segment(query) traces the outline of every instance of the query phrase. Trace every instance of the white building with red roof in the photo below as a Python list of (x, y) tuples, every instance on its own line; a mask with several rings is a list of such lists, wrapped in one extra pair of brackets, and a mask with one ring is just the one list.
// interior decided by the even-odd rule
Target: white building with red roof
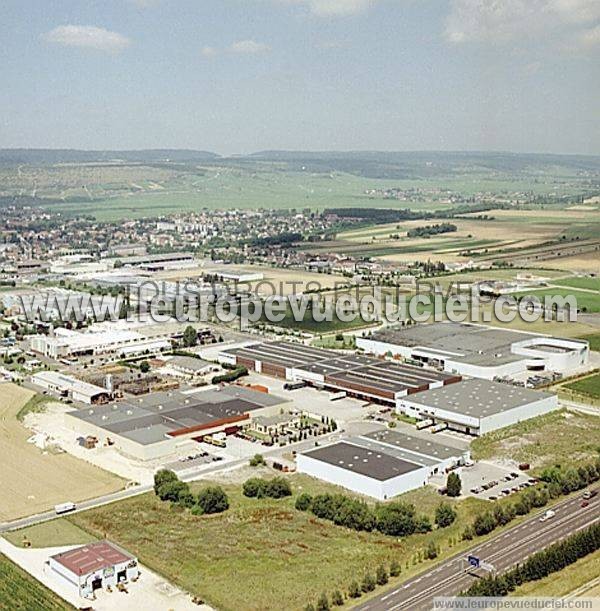
[(136, 558), (111, 542), (105, 540), (78, 547), (74, 549), (51, 556), (48, 560), (49, 567), (76, 588), (80, 597), (92, 597), (95, 591), (109, 586), (115, 587), (120, 583), (125, 583), (138, 577), (139, 573), (138, 563)]

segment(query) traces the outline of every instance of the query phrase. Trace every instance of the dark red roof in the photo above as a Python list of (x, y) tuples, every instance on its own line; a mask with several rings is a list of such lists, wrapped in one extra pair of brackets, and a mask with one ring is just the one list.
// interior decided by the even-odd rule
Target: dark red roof
[(133, 559), (133, 556), (127, 554), (106, 540), (95, 543), (92, 543), (51, 557), (56, 561), (72, 572), (78, 575), (83, 575), (119, 564)]

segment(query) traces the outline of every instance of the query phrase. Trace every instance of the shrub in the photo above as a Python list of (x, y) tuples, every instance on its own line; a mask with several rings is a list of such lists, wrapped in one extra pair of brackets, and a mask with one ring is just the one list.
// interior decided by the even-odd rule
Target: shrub
[(311, 507), (312, 501), (312, 496), (307, 493), (302, 493), (296, 498), (295, 505), (295, 509), (302, 511), (307, 511)]
[(264, 479), (258, 478), (250, 478), (244, 482), (242, 489), (243, 489), (243, 493), (246, 497), (255, 498), (263, 498), (266, 494), (266, 483)]
[(317, 602), (316, 609), (316, 611), (329, 611), (330, 607), (328, 599), (326, 593), (322, 593)]
[(388, 574), (384, 566), (383, 565), (379, 565), (376, 572), (376, 581), (378, 585), (384, 585), (389, 582), (388, 581)]
[(331, 601), (334, 606), (343, 606), (344, 602), (344, 599), (342, 594), (339, 590), (335, 590), (332, 594), (331, 597)]
[(438, 549), (434, 542), (432, 541), (431, 541), (425, 550), (425, 557), (430, 560), (435, 559), (438, 555)]
[(370, 573), (366, 573), (361, 583), (361, 590), (366, 593), (374, 590), (376, 586), (375, 580)]
[(478, 515), (475, 519), (473, 523), (473, 528), (476, 535), (480, 536), (492, 532), (496, 526), (496, 522), (493, 515), (489, 512)]
[(264, 458), (261, 454), (255, 454), (249, 461), (249, 465), (253, 467), (263, 466), (267, 464)]
[(398, 561), (394, 559), (391, 563), (389, 572), (390, 576), (395, 577), (401, 574), (401, 565)]
[(209, 486), (200, 491), (197, 498), (197, 502), (194, 508), (197, 514), (200, 512), (203, 514), (211, 514), (223, 512), (229, 508), (229, 503), (227, 495), (223, 489), (219, 486)]
[(348, 596), (351, 598), (358, 598), (363, 594), (359, 585), (356, 581), (352, 581), (349, 586), (348, 592)]
[(442, 502), (438, 506), (435, 511), (435, 521), (436, 525), (440, 528), (445, 528), (451, 525), (455, 521), (457, 514), (450, 504)]
[(266, 495), (272, 498), (277, 499), (293, 495), (292, 494), (291, 485), (290, 487), (289, 481), (282, 477), (275, 477), (266, 483)]

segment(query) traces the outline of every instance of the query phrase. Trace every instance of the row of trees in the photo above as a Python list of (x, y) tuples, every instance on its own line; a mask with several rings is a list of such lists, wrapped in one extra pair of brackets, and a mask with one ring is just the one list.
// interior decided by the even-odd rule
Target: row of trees
[[(430, 520), (426, 515), (418, 515), (413, 504), (399, 502), (395, 502), (379, 505), (373, 508), (363, 501), (341, 494), (321, 494), (313, 496), (307, 493), (302, 493), (296, 498), (295, 507), (301, 511), (309, 511), (317, 517), (331, 521), (335, 524), (359, 531), (369, 531), (377, 530), (383, 534), (398, 537), (406, 536), (416, 533), (425, 533), (433, 530)], [(435, 520), (438, 527), (443, 528), (453, 523), (456, 518), (456, 512), (448, 503), (442, 503), (436, 510)]]
[(173, 504), (189, 510), (195, 515), (212, 514), (223, 512), (229, 508), (229, 501), (227, 496), (223, 489), (219, 486), (208, 486), (200, 490), (197, 496), (192, 492), (188, 484), (180, 480), (175, 472), (165, 469), (161, 469), (154, 475), (154, 493), (163, 501), (169, 501)]
[(227, 373), (219, 375), (213, 377), (211, 381), (212, 384), (218, 384), (224, 382), (231, 382), (235, 381), (240, 378), (248, 375), (248, 370), (245, 366), (241, 366), (234, 369)]
[(528, 514), (532, 509), (544, 507), (552, 499), (556, 499), (562, 495), (577, 491), (600, 479), (600, 457), (591, 462), (583, 465), (578, 468), (570, 468), (564, 471), (557, 466), (544, 470), (539, 478), (546, 483), (543, 487), (526, 489), (513, 504), (505, 504), (497, 503), (493, 510), (477, 515), (472, 524), (466, 527), (462, 534), (463, 540), (469, 540), (476, 536), (488, 534), (496, 528), (507, 524), (517, 516)]
[(346, 599), (356, 599), (360, 597), (365, 593), (371, 592), (378, 586), (382, 586), (387, 584), (390, 577), (395, 577), (401, 574), (401, 564), (396, 560), (392, 560), (388, 569), (384, 564), (380, 564), (377, 568), (374, 575), (370, 572), (366, 572), (360, 581), (354, 580), (349, 584), (348, 589), (345, 595), (339, 590), (335, 590), (329, 598), (326, 593), (322, 593), (314, 606), (311, 602), (305, 607), (305, 611), (329, 611), (332, 606), (343, 606)]
[(579, 559), (600, 549), (600, 524), (597, 523), (529, 557), (522, 565), (518, 565), (503, 575), (489, 577), (479, 580), (461, 594), (462, 596), (481, 597), (495, 597), (504, 596), (524, 583), (541, 579), (570, 565)]
[(243, 485), (243, 493), (246, 497), (255, 498), (271, 498), (278, 499), (291, 496), (292, 492), (289, 481), (282, 477), (275, 477), (271, 479), (255, 478), (251, 478), (245, 481)]

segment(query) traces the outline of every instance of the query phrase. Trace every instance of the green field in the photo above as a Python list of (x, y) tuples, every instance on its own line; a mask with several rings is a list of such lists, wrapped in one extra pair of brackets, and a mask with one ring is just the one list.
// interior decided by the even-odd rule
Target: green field
[(563, 278), (555, 280), (555, 284), (558, 286), (573, 287), (571, 288), (593, 290), (600, 294), (600, 278), (596, 277), (575, 277), (571, 278)]
[(581, 379), (564, 385), (565, 387), (577, 393), (584, 395), (589, 396), (593, 399), (600, 399), (600, 373), (592, 376)]
[(518, 292), (511, 295), (517, 298), (528, 296), (536, 296), (543, 304), (545, 296), (559, 296), (563, 297), (572, 296), (576, 299), (578, 309), (583, 312), (592, 313), (600, 313), (600, 293), (595, 294), (590, 292), (579, 291), (575, 289), (561, 288), (548, 288), (538, 290)]
[(71, 605), (64, 601), (7, 558), (0, 554), (0, 608), (9, 611), (23, 610), (30, 611), (38, 610), (49, 611), (58, 611), (74, 609)]
[[(137, 555), (141, 562), (187, 590), (202, 597), (211, 605), (223, 610), (244, 609), (303, 609), (308, 602), (314, 602), (321, 592), (346, 591), (353, 578), (360, 581), (366, 571), (374, 572), (378, 565), (396, 559), (402, 564), (403, 573), (399, 579), (423, 569), (423, 564), (414, 556), (432, 540), (440, 544), (442, 557), (458, 551), (458, 536), (464, 526), (488, 502), (473, 498), (455, 503), (460, 518), (451, 527), (424, 535), (414, 535), (401, 540), (375, 533), (362, 533), (336, 526), (294, 509), (294, 497), (277, 501), (268, 499), (248, 499), (241, 494), (239, 485), (224, 486), (230, 498), (230, 510), (215, 516), (195, 517), (158, 500), (152, 493), (70, 516), (69, 520), (99, 537), (108, 537)], [(432, 514), (441, 497), (431, 488), (427, 487), (405, 495), (401, 498), (413, 502), (420, 512)], [(313, 493), (340, 489), (296, 473), (290, 477), (295, 493), (306, 491)]]
[(594, 334), (584, 335), (579, 337), (579, 339), (585, 340), (589, 342), (590, 346), (590, 350), (595, 351), (600, 351), (600, 333), (592, 333)]
[(600, 417), (576, 412), (561, 410), (520, 423), (485, 435), (474, 440), (471, 445), (473, 457), (479, 460), (495, 458), (530, 463), (534, 469), (558, 464), (571, 464), (597, 456), (600, 445)]

